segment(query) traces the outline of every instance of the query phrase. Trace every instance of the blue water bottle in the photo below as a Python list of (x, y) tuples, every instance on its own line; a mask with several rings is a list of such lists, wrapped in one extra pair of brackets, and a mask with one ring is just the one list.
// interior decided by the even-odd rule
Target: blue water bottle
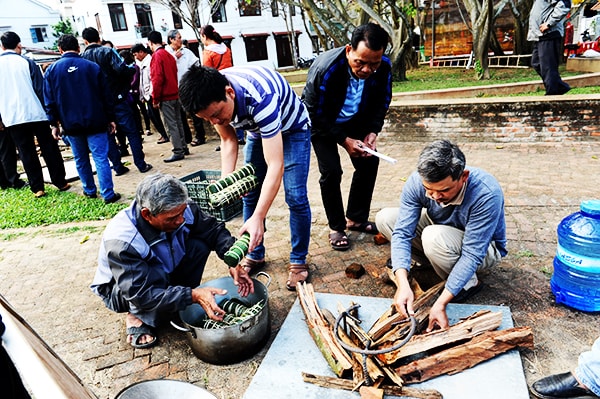
[(579, 310), (591, 312), (600, 311), (600, 200), (590, 200), (581, 202), (580, 211), (570, 215), (563, 219), (557, 228), (558, 240), (556, 255), (553, 262), (554, 270), (550, 283), (551, 289), (557, 302)]

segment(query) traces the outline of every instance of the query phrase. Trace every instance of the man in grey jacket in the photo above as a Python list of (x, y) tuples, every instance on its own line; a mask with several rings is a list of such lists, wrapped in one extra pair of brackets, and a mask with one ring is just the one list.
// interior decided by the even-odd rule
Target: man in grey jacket
[(570, 86), (561, 79), (558, 68), (562, 54), (562, 42), (564, 34), (564, 26), (565, 18), (569, 12), (571, 7), (571, 0), (535, 0), (532, 8), (530, 12), (529, 25), (527, 40), (534, 42), (531, 62), (532, 66), (541, 77), (543, 81), (546, 91), (546, 95), (562, 95), (570, 90)]
[[(222, 320), (225, 313), (217, 304), (214, 295), (225, 295), (227, 290), (208, 287), (198, 288), (209, 255), (213, 250), (222, 259), (225, 253), (236, 241), (222, 223), (201, 211), (197, 204), (189, 201), (187, 190), (182, 182), (170, 175), (156, 174), (146, 177), (138, 186), (135, 199), (129, 207), (119, 212), (111, 221), (104, 232), (98, 258), (98, 267), (91, 287), (94, 292), (101, 297), (108, 308), (118, 313), (126, 313), (127, 340), (134, 348), (148, 348), (157, 342), (155, 327), (164, 316), (184, 309), (193, 303), (199, 303), (211, 319)], [(253, 282), (244, 268), (238, 265), (228, 269), (241, 296), (246, 296), (254, 291)]]

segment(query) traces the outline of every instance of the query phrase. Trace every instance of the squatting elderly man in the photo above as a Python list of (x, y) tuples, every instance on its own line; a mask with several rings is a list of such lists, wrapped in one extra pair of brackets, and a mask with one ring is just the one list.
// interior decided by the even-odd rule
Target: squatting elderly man
[(413, 314), (414, 294), (407, 281), (412, 259), (430, 263), (437, 275), (446, 281), (444, 290), (430, 309), (428, 332), (435, 327), (448, 328), (447, 303), (460, 302), (479, 291), (483, 285), (478, 279), (477, 272), (495, 266), (506, 253), (506, 229), (504, 213), (504, 197), (501, 187), (493, 176), (479, 168), (467, 167), (465, 157), (458, 146), (446, 140), (440, 140), (427, 145), (419, 156), (417, 170), (411, 174), (402, 190), (400, 208), (385, 208), (377, 214), (376, 221), (379, 231), (391, 241), (391, 270), (397, 289), (393, 304), (402, 315)]
[[(182, 182), (170, 175), (156, 174), (145, 178), (138, 186), (135, 199), (129, 207), (119, 212), (106, 227), (99, 252), (98, 267), (91, 287), (94, 292), (101, 297), (108, 308), (116, 312), (126, 312), (127, 342), (137, 348), (148, 348), (157, 342), (155, 327), (164, 316), (184, 309), (193, 303), (198, 303), (203, 307), (209, 317), (215, 320), (222, 320), (225, 312), (216, 304), (215, 295), (225, 295), (225, 290), (210, 287), (198, 288), (209, 254), (214, 250), (221, 259), (235, 241), (223, 223), (201, 211), (197, 205), (189, 200), (186, 188)], [(241, 296), (246, 296), (254, 291), (253, 283), (247, 272), (239, 265), (229, 269)]]

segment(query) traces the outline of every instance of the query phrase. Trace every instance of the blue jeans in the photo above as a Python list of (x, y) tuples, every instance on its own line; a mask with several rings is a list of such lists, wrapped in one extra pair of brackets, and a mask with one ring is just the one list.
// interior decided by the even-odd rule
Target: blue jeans
[[(307, 182), (310, 163), (310, 129), (303, 130), (285, 134), (283, 136), (284, 169), (283, 178), (285, 197), (290, 213), (289, 221), (291, 237), (291, 243), (290, 264), (305, 264), (310, 240), (311, 216), (311, 211), (307, 195)], [(258, 187), (243, 198), (243, 211), (244, 221), (250, 218), (256, 207), (267, 169), (264, 157), (261, 139), (248, 136), (245, 148), (245, 161), (254, 165), (256, 169), (256, 174), (260, 183)], [(265, 248), (262, 242), (247, 256), (252, 260), (262, 260), (265, 256)]]
[(100, 189), (100, 195), (105, 199), (110, 199), (115, 195), (113, 187), (112, 174), (108, 159), (109, 139), (107, 131), (88, 135), (69, 136), (68, 139), (74, 158), (77, 171), (82, 183), (84, 193), (88, 195), (96, 194), (97, 190), (89, 157), (90, 151), (94, 162), (98, 178)]
[(580, 382), (582, 383), (597, 395), (600, 395), (600, 337), (594, 343), (590, 351), (581, 353), (579, 357), (578, 366), (575, 371), (575, 374)]
[(115, 104), (115, 117), (118, 128), (124, 133), (128, 139), (134, 162), (134, 163), (139, 170), (143, 170), (146, 168), (145, 155), (143, 151), (141, 136), (136, 124), (134, 115), (130, 106), (127, 102), (122, 101)]

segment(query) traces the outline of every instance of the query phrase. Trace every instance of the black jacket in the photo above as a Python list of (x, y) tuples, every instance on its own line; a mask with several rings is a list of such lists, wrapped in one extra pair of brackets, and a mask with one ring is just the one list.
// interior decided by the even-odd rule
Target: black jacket
[[(333, 135), (340, 144), (348, 137), (346, 130), (335, 122), (344, 104), (350, 77), (350, 71), (345, 52), (345, 46), (327, 51), (316, 59), (309, 70), (302, 98), (308, 109), (312, 124), (312, 135)], [(361, 102), (357, 113), (352, 120), (352, 126), (364, 133), (380, 133), (391, 99), (391, 85), (392, 81), (390, 60), (384, 56), (380, 66), (365, 82)]]
[(92, 61), (99, 65), (108, 83), (110, 90), (113, 95), (115, 100), (124, 101), (129, 91), (131, 82), (135, 73), (135, 69), (128, 66), (119, 54), (114, 50), (108, 47), (102, 46), (98, 44), (91, 44), (86, 47), (85, 51), (81, 54), (82, 58)]

